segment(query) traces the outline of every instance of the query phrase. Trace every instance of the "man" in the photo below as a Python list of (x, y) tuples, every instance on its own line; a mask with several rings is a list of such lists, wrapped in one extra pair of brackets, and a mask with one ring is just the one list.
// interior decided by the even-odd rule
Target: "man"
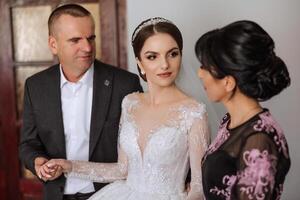
[(124, 96), (135, 91), (142, 91), (138, 76), (95, 60), (95, 27), (93, 19), (89, 11), (78, 5), (68, 4), (55, 9), (50, 16), (48, 21), (49, 35), (49, 46), (53, 54), (58, 56), (60, 64), (52, 66), (46, 70), (27, 79), (25, 85), (23, 124), (20, 145), (20, 156), (26, 167), (44, 181), (44, 199), (56, 200), (65, 199), (85, 199), (105, 185), (74, 178), (66, 178), (60, 175), (60, 169), (56, 169), (56, 174), (51, 174), (51, 170), (46, 167), (42, 167), (50, 158), (65, 158), (71, 160), (87, 160), (97, 162), (117, 162), (117, 142), (119, 121), (121, 110), (121, 102)]

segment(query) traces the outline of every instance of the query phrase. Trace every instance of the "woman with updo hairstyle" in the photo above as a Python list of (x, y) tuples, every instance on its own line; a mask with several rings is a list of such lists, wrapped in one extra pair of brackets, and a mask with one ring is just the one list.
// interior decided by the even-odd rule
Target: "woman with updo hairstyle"
[(196, 55), (201, 63), (198, 75), (202, 81), (208, 97), (215, 102), (221, 102), (228, 111), (222, 121), (216, 138), (209, 147), (204, 156), (202, 162), (203, 188), (206, 200), (227, 200), (232, 199), (236, 200), (245, 199), (257, 200), (268, 199), (272, 200), (279, 199), (283, 189), (283, 184), (290, 167), (290, 160), (287, 142), (282, 130), (267, 108), (262, 108), (259, 102), (267, 100), (278, 94), (285, 88), (290, 85), (290, 78), (286, 65), (274, 52), (274, 41), (264, 29), (254, 22), (250, 21), (237, 21), (222, 28), (210, 31), (201, 36), (195, 46)]
[[(97, 200), (203, 200), (203, 193), (201, 167), (201, 160), (208, 146), (209, 137), (206, 108), (204, 104), (197, 101), (187, 95), (176, 86), (175, 81), (181, 67), (182, 51), (182, 36), (177, 27), (169, 20), (159, 17), (144, 20), (135, 30), (132, 37), (132, 43), (136, 59), (141, 76), (147, 81), (148, 90), (144, 93), (133, 93), (124, 97), (122, 104), (122, 110), (120, 124), (118, 146), (118, 163), (93, 163), (85, 161), (70, 161), (62, 159), (51, 159), (49, 164), (61, 166), (66, 176), (92, 180), (103, 183), (113, 182), (94, 194), (90, 199)], [(191, 173), (190, 188), (186, 189), (185, 181), (190, 168)]]

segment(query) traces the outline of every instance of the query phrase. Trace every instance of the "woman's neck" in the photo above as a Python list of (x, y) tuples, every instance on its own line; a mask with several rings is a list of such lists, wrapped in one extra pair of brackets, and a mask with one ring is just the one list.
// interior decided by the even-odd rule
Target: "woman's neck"
[(263, 110), (259, 103), (254, 99), (253, 99), (241, 94), (236, 94), (238, 95), (234, 95), (231, 99), (224, 103), (224, 105), (228, 111), (230, 115), (230, 121), (229, 128), (234, 128), (244, 123), (257, 114)]
[(178, 101), (187, 97), (182, 91), (180, 91), (174, 83), (173, 85), (165, 87), (154, 87), (150, 85), (148, 87), (149, 89), (148, 94), (145, 95), (147, 103), (148, 103), (152, 106), (158, 106), (162, 104), (166, 104)]

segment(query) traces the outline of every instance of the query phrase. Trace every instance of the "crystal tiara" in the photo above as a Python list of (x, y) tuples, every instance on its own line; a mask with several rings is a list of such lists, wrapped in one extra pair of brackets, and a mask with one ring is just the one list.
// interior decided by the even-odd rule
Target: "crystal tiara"
[(150, 19), (146, 21), (137, 28), (134, 33), (132, 37), (132, 42), (133, 42), (140, 31), (144, 28), (148, 26), (153, 25), (160, 23), (168, 23), (172, 24), (174, 23), (169, 20), (165, 19), (161, 17), (153, 17), (155, 18), (150, 18)]

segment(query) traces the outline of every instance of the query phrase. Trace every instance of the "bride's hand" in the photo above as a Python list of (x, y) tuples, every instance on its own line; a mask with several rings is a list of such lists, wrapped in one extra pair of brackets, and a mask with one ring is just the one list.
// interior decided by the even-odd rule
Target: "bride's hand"
[(61, 167), (63, 172), (66, 173), (68, 173), (72, 171), (72, 162), (68, 160), (64, 159), (52, 159), (46, 163), (49, 168), (56, 167), (54, 166), (59, 166)]

